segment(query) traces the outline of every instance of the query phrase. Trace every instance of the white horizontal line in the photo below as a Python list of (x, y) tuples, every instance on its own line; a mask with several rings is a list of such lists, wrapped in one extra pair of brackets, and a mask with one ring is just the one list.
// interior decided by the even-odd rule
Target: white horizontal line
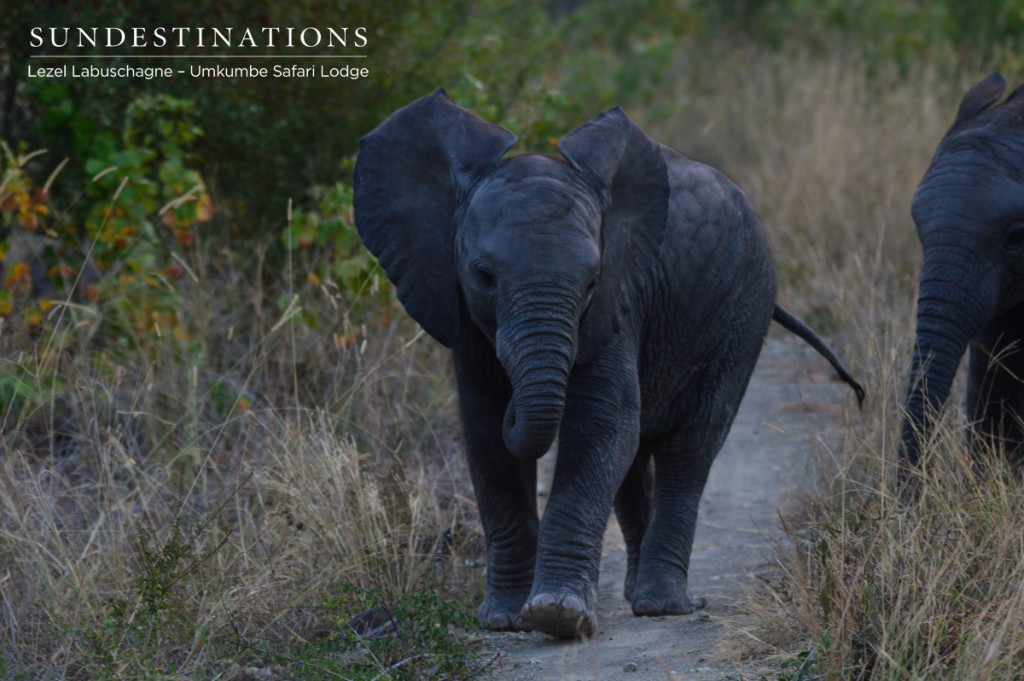
[(339, 58), (343, 59), (356, 58), (367, 58), (367, 55), (244, 55), (132, 55), (128, 54), (94, 55), (72, 54), (65, 55), (59, 54), (42, 54), (38, 55), (30, 55), (30, 58), (53, 58), (72, 59), (83, 58), (102, 59), (119, 58), (142, 59), (150, 58), (157, 59), (230, 59), (234, 58), (241, 59), (265, 58), (276, 59), (300, 59), (304, 58), (319, 59), (330, 59)]

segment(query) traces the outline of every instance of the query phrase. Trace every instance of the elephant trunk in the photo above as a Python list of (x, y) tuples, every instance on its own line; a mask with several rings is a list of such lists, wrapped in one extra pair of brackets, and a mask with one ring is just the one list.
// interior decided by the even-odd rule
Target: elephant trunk
[(509, 319), (499, 321), (496, 343), (498, 357), (510, 379), (513, 393), (504, 417), (503, 434), (506, 446), (515, 457), (524, 460), (534, 460), (544, 455), (552, 445), (562, 419), (569, 376), (574, 361), (577, 332), (572, 306), (567, 305), (547, 305), (521, 313), (509, 315)]
[(992, 275), (994, 268), (982, 267), (966, 250), (956, 255), (957, 247), (930, 248), (926, 245), (926, 255), (918, 298), (916, 340), (905, 406), (906, 412), (902, 426), (901, 441), (904, 461), (916, 466), (920, 460), (922, 445), (930, 430), (935, 415), (946, 402), (961, 360), (971, 339), (979, 333), (995, 309), (999, 286)]

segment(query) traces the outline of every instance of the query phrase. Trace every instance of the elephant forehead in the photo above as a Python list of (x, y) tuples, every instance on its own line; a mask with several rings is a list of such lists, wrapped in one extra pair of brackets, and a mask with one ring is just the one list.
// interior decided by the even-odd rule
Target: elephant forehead
[(560, 176), (547, 173), (530, 176), (496, 176), (485, 181), (474, 193), (468, 206), (467, 217), (468, 221), (490, 229), (502, 228), (521, 229), (579, 229), (592, 236), (596, 236), (596, 230), (600, 222), (600, 214), (595, 196), (579, 183), (566, 176), (572, 171), (565, 171), (566, 175)]
[(991, 158), (975, 156), (969, 158), (965, 157), (946, 156), (933, 164), (915, 193), (912, 204), (912, 214), (918, 223), (944, 218), (950, 210), (962, 217), (984, 222), (999, 219), (1003, 214), (1019, 216), (1024, 207), (1024, 169), (1010, 164), (994, 163)]
[(1020, 180), (1024, 171), (1024, 164), (1021, 160), (1024, 148), (1017, 135), (1011, 136), (992, 130), (982, 130), (972, 129), (949, 137), (940, 145), (928, 174), (960, 171), (964, 180), (984, 184), (1001, 175)]
[(599, 228), (579, 220), (567, 219), (553, 219), (550, 214), (541, 216), (534, 210), (524, 210), (514, 214), (510, 211), (494, 213), (494, 220), (479, 220), (472, 222), (470, 227), (459, 230), (456, 241), (457, 247), (462, 255), (474, 254), (521, 269), (539, 266), (543, 269), (553, 265), (556, 270), (571, 262), (587, 266), (600, 264), (600, 249), (597, 234)]

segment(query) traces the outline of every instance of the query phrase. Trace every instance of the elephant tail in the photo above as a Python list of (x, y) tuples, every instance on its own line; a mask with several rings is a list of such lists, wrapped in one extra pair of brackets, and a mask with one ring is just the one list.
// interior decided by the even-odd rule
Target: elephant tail
[(833, 366), (840, 378), (852, 388), (858, 398), (858, 406), (862, 408), (866, 393), (864, 389), (853, 377), (829, 347), (810, 327), (776, 303), (773, 314), (773, 320), (790, 332), (804, 340)]

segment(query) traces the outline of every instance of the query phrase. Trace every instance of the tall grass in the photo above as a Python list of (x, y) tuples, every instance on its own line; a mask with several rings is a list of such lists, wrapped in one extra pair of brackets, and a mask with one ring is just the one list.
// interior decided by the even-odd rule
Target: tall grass
[[(1021, 678), (1024, 674), (1024, 581), (1024, 491), (1020, 475), (997, 453), (971, 454), (955, 396), (929, 446), (928, 464), (919, 477), (919, 503), (908, 509), (893, 483), (902, 397), (913, 336), (913, 318), (920, 251), (909, 209), (912, 195), (967, 88), (993, 69), (952, 59), (889, 70), (862, 59), (857, 48), (841, 48), (829, 55), (787, 51), (770, 54), (740, 47), (698, 62), (681, 76), (676, 94), (682, 103), (680, 113), (662, 135), (685, 152), (723, 167), (751, 196), (775, 244), (782, 301), (830, 336), (868, 388), (869, 398), (862, 416), (833, 448), (821, 451), (822, 487), (808, 502), (806, 523), (789, 527), (790, 544), (779, 548), (779, 577), (746, 600), (727, 654), (777, 656), (769, 668), (783, 679), (844, 679)], [(1021, 73), (1019, 59), (997, 65), (1011, 81)]]
[[(472, 659), (448, 624), (464, 625), (481, 583), (471, 559), (477, 555), (474, 513), (462, 467), (454, 466), (456, 423), (444, 356), (405, 322), (357, 312), (329, 289), (305, 291), (284, 313), (260, 310), (259, 276), (248, 280), (239, 272), (220, 273), (198, 258), (195, 284), (185, 289), (190, 344), (161, 344), (147, 365), (132, 365), (139, 354), (96, 351), (83, 311), (69, 307), (66, 323), (44, 338), (10, 330), (2, 337), (5, 372), (21, 376), (25, 400), (5, 413), (0, 476), (0, 677), (41, 679), (244, 678), (253, 670), (310, 678), (370, 678), (397, 666), (396, 679), (440, 673), (455, 679), (471, 673)], [(337, 346), (333, 334), (312, 331), (293, 317), (299, 304), (316, 308), (323, 322), (356, 327), (355, 339)], [(384, 647), (367, 634), (382, 626), (398, 632)]]

